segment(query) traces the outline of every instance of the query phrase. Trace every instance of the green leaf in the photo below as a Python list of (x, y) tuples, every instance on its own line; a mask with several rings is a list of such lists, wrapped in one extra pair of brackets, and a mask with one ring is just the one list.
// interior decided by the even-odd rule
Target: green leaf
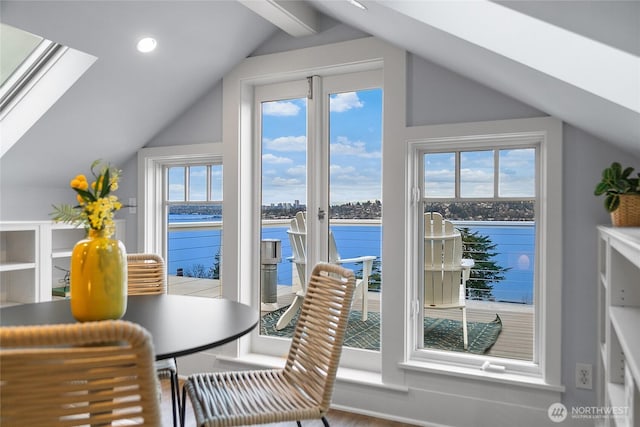
[(90, 191), (83, 190), (76, 188), (74, 188), (75, 191), (84, 198), (87, 199), (89, 199), (91, 201), (95, 201), (97, 200), (93, 193), (89, 192)]
[(625, 180), (621, 178), (616, 181), (615, 185), (617, 189), (618, 189), (620, 193), (626, 193), (631, 187), (630, 183), (626, 180)]
[(620, 199), (618, 194), (610, 194), (605, 197), (605, 199), (604, 204), (605, 208), (608, 212), (612, 212), (615, 211), (618, 207), (620, 203)]
[(62, 222), (74, 224), (79, 224), (83, 222), (82, 214), (82, 210), (67, 204), (64, 204), (59, 206), (53, 206), (54, 210), (51, 214), (53, 220), (57, 222)]
[(102, 184), (102, 188), (100, 192), (100, 198), (104, 197), (109, 193), (110, 189), (110, 184), (109, 186), (110, 180), (110, 173), (109, 168), (105, 168), (104, 177), (103, 175)]
[(602, 182), (598, 183), (594, 191), (594, 195), (599, 196), (603, 194), (607, 191), (609, 187), (607, 183), (605, 182)]
[(610, 168), (614, 173), (616, 176), (620, 176), (622, 172), (622, 168), (621, 164), (617, 162), (613, 162)]

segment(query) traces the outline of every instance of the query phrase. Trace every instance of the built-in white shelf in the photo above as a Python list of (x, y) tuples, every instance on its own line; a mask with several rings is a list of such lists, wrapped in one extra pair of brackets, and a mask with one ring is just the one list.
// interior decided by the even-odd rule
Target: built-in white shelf
[[(85, 229), (62, 223), (55, 223), (51, 221), (5, 221), (0, 223), (0, 307), (24, 303), (52, 300), (52, 288), (61, 286), (65, 273), (69, 268), (71, 254), (74, 244), (85, 237)], [(124, 220), (116, 220), (116, 238), (124, 241)]]
[(640, 334), (637, 330), (640, 326), (640, 228), (627, 228), (599, 227), (598, 250), (598, 326), (600, 361), (598, 365), (598, 399), (601, 406), (612, 407), (612, 416), (599, 421), (604, 425), (634, 427), (640, 427)]

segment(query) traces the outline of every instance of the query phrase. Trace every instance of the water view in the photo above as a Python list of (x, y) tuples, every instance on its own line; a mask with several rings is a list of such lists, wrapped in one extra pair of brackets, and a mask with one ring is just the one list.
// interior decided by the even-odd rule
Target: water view
[[(496, 246), (491, 252), (496, 254), (492, 259), (501, 267), (507, 269), (502, 273), (504, 280), (493, 284), (492, 300), (528, 304), (533, 303), (534, 250), (535, 227), (532, 222), (492, 222), (470, 221), (455, 223), (459, 227), (468, 227), (470, 231), (488, 237)], [(168, 274), (173, 275), (181, 274), (198, 277), (215, 277), (215, 264), (221, 255), (221, 242), (220, 215), (171, 214), (169, 220)], [(341, 224), (331, 226), (341, 258), (373, 255), (380, 259), (381, 247), (380, 237), (381, 225), (366, 225)], [(292, 285), (292, 263), (287, 259), (292, 255), (287, 234), (288, 225), (277, 224), (263, 228), (263, 238), (281, 240), (282, 259), (278, 266), (278, 285)], [(184, 227), (188, 223), (196, 223), (197, 227)], [(357, 270), (359, 265), (346, 266)], [(208, 227), (201, 227), (206, 223)]]

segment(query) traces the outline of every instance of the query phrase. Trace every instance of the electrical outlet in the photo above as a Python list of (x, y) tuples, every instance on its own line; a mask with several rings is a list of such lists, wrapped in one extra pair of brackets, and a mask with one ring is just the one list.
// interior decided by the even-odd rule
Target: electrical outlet
[(129, 212), (130, 214), (134, 214), (137, 213), (137, 202), (136, 198), (129, 198), (128, 203), (129, 208)]
[(592, 365), (584, 363), (577, 363), (576, 365), (575, 376), (576, 388), (585, 389), (592, 390)]

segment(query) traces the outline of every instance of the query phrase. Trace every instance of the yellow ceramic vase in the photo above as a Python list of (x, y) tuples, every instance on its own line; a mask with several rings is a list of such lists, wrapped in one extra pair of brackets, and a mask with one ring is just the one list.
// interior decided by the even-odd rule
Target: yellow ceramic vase
[(77, 321), (91, 321), (121, 318), (125, 314), (127, 303), (127, 263), (125, 246), (119, 240), (111, 239), (111, 233), (104, 230), (90, 230), (88, 238), (80, 241), (75, 245), (72, 253), (70, 279), (70, 301), (72, 314)]

